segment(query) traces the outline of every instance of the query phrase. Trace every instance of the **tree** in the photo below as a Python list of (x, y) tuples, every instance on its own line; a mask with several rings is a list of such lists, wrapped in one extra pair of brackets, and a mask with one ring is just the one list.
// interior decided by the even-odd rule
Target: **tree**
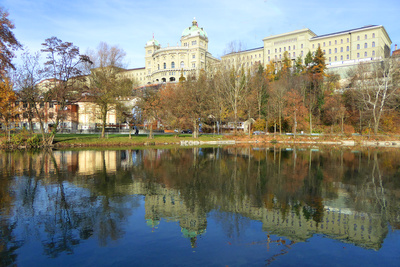
[(306, 128), (306, 124), (307, 124), (305, 119), (307, 115), (307, 110), (304, 104), (303, 99), (303, 98), (297, 90), (291, 89), (292, 90), (288, 91), (284, 98), (286, 102), (286, 108), (284, 112), (285, 117), (288, 121), (289, 125), (292, 125), (292, 128), (294, 136), (296, 136), (297, 129), (303, 130)]
[(323, 84), (325, 75), (325, 71), (326, 67), (324, 54), (319, 45), (311, 62), (309, 62), (311, 54), (311, 52), (308, 53), (305, 60), (306, 66), (306, 70), (309, 81), (309, 85), (307, 86), (308, 102), (309, 111), (309, 115), (310, 135), (312, 132), (313, 126), (312, 121), (313, 113), (320, 110), (316, 108), (322, 106), (323, 96)]
[(147, 122), (149, 126), (149, 134), (148, 139), (153, 139), (154, 138), (153, 133), (153, 123), (159, 118), (159, 114), (161, 109), (161, 103), (160, 94), (155, 90), (148, 89), (150, 90), (146, 90), (142, 91), (140, 99), (138, 102), (138, 107), (141, 109), (143, 117)]
[(220, 68), (217, 72), (214, 78), (217, 81), (216, 86), (230, 108), (233, 114), (234, 126), (235, 133), (237, 129), (238, 116), (242, 102), (245, 98), (246, 92), (247, 94), (248, 77), (242, 64), (240, 52), (235, 52), (238, 56), (234, 57), (233, 64), (229, 65), (220, 66)]
[[(43, 48), (41, 51), (47, 54), (44, 71), (50, 81), (47, 88), (41, 88), (47, 103), (52, 100), (57, 101), (57, 110), (55, 122), (51, 132), (44, 145), (51, 145), (55, 134), (61, 121), (65, 120), (66, 113), (63, 111), (67, 109), (68, 104), (74, 101), (80, 94), (85, 78), (81, 76), (83, 72), (82, 67), (83, 64), (90, 61), (89, 57), (85, 55), (80, 55), (79, 48), (68, 42), (64, 42), (56, 37), (47, 38), (42, 44)], [(43, 125), (41, 125), (42, 131), (43, 129)]]
[(96, 52), (91, 52), (90, 59), (94, 68), (89, 76), (89, 94), (94, 97), (94, 101), (100, 109), (100, 116), (102, 123), (102, 132), (101, 137), (105, 138), (105, 128), (107, 121), (107, 116), (108, 112), (115, 109), (118, 102), (118, 98), (122, 97), (131, 96), (133, 87), (131, 80), (121, 75), (123, 63), (123, 60), (126, 54), (123, 50), (116, 46), (110, 46), (103, 42), (99, 44)]
[(43, 104), (43, 97), (41, 97), (40, 91), (37, 85), (42, 79), (42, 72), (40, 62), (40, 53), (30, 54), (29, 52), (25, 52), (22, 56), (22, 63), (17, 69), (14, 83), (15, 83), (19, 98), (21, 101), (27, 104), (27, 109), (26, 107), (25, 113), (27, 116), (29, 124), (29, 128), (32, 133), (33, 129), (33, 119), (38, 118), (40, 122), (43, 117), (42, 110), (38, 108), (39, 103)]
[(2, 123), (5, 127), (9, 137), (10, 135), (11, 123), (15, 121), (18, 113), (17, 106), (16, 108), (15, 102), (17, 98), (13, 90), (13, 86), (8, 78), (3, 78), (3, 80), (0, 80), (0, 119)]
[(22, 48), (21, 44), (17, 41), (12, 31), (15, 27), (13, 23), (8, 19), (9, 13), (0, 6), (0, 79), (4, 79), (5, 74), (9, 68), (16, 69), (12, 63), (12, 59), (14, 58), (14, 51)]
[(356, 93), (359, 103), (364, 110), (371, 114), (373, 124), (374, 134), (378, 133), (380, 121), (383, 113), (398, 106), (399, 89), (400, 81), (399, 79), (400, 71), (399, 61), (393, 58), (388, 58), (381, 61), (377, 61), (370, 63), (359, 64), (358, 67), (353, 72), (351, 86), (356, 89)]

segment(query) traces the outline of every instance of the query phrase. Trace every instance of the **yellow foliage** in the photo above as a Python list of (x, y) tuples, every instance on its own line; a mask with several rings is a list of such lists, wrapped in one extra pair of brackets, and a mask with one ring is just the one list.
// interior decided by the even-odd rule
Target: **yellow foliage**
[(12, 89), (12, 85), (7, 77), (2, 81), (0, 81), (0, 121), (8, 126), (9, 124), (15, 120), (16, 113), (17, 114), (18, 114), (17, 109), (16, 105), (15, 107), (16, 96), (13, 90)]

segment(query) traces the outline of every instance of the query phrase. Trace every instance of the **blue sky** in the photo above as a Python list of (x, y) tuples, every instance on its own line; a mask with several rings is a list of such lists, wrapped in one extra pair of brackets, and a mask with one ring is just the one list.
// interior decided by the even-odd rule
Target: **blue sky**
[(144, 44), (154, 36), (163, 47), (176, 45), (180, 40), (182, 31), (189, 26), (195, 16), (199, 26), (205, 29), (209, 38), (209, 52), (216, 57), (222, 56), (228, 44), (234, 41), (242, 43), (245, 49), (261, 47), (263, 37), (304, 28), (308, 28), (319, 35), (370, 25), (383, 25), (392, 40), (392, 51), (396, 43), (400, 46), (400, 0), (381, 1), (363, 0), (338, 0), (334, 1), (316, 0), (199, 0), (195, 1), (167, 0), (112, 0), (0, 0), (0, 5), (10, 12), (9, 18), (15, 23), (14, 32), (18, 40), (32, 52), (40, 50), (42, 42), (47, 38), (55, 36), (64, 41), (72, 42), (80, 48), (82, 54), (89, 48), (94, 50), (101, 41), (113, 45), (117, 45), (127, 53), (126, 59), (128, 68), (144, 67)]

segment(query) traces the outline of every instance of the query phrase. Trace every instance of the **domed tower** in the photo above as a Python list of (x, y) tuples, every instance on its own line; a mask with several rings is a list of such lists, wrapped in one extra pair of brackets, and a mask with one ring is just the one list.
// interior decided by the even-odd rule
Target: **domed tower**
[(188, 60), (185, 64), (186, 69), (196, 70), (197, 75), (201, 69), (205, 69), (206, 60), (206, 56), (208, 49), (208, 37), (206, 32), (203, 28), (199, 27), (197, 22), (195, 18), (194, 18), (190, 27), (185, 28), (182, 33), (181, 40), (181, 47), (187, 48), (188, 54)]
[(155, 52), (156, 51), (161, 48), (160, 44), (159, 43), (154, 37), (146, 43), (145, 50), (145, 64), (146, 74), (147, 76), (151, 75), (152, 71), (154, 71), (153, 60), (153, 58), (152, 57)]

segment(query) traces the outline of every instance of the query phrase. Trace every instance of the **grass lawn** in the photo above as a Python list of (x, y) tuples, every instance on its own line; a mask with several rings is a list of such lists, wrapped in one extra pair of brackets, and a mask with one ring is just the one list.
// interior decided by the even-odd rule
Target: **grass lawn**
[(100, 134), (56, 134), (54, 141), (55, 145), (58, 146), (83, 145), (81, 146), (109, 146), (116, 145), (114, 146), (129, 145), (158, 144), (169, 144), (178, 143), (183, 140), (188, 141), (192, 140), (205, 141), (211, 141), (224, 139), (223, 135), (200, 135), (199, 139), (194, 139), (191, 134), (178, 134), (180, 135), (164, 134), (154, 135), (154, 139), (149, 139), (147, 134), (133, 135), (131, 140), (128, 134), (108, 134), (104, 139), (100, 138)]

